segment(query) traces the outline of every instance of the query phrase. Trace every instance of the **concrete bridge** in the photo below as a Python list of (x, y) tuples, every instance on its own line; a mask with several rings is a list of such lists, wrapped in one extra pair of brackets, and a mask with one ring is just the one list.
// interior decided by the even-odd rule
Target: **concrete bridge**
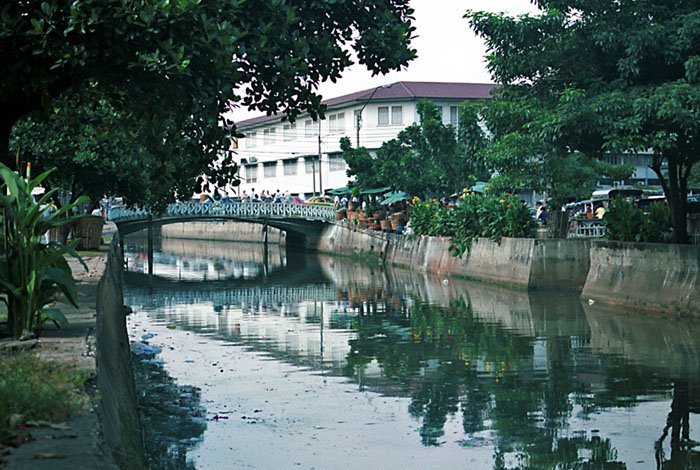
[(180, 222), (213, 220), (217, 221), (228, 220), (242, 221), (261, 224), (281, 229), (292, 235), (308, 236), (317, 234), (324, 224), (333, 222), (335, 218), (335, 209), (330, 206), (306, 204), (217, 202), (209, 203), (186, 202), (169, 204), (163, 213), (157, 214), (147, 210), (122, 206), (115, 207), (110, 210), (109, 217), (117, 226), (122, 235), (145, 229)]
[(164, 212), (156, 213), (143, 209), (121, 206), (113, 207), (109, 213), (109, 219), (115, 223), (122, 236), (142, 230), (148, 230), (148, 244), (149, 272), (152, 272), (153, 229), (167, 224), (200, 221), (243, 221), (263, 225), (263, 241), (267, 252), (267, 227), (273, 227), (286, 231), (286, 245), (310, 249), (314, 248), (323, 227), (335, 220), (335, 208), (330, 206), (306, 204), (217, 202), (203, 203), (195, 202), (175, 203), (168, 205)]

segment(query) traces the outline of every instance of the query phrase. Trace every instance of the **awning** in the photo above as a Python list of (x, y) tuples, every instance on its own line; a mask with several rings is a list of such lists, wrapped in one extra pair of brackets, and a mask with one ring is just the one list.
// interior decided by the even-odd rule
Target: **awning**
[(350, 188), (344, 187), (340, 187), (342, 188), (333, 189), (325, 192), (328, 194), (333, 195), (341, 195), (350, 194), (351, 192)]
[(383, 194), (390, 191), (392, 187), (384, 187), (380, 188), (368, 189), (360, 190), (360, 194), (362, 195), (366, 195)]
[(474, 192), (480, 193), (484, 193), (488, 184), (487, 182), (477, 181), (470, 189), (469, 187), (469, 191)]
[(395, 191), (397, 192), (392, 192), (385, 194), (385, 199), (379, 204), (384, 205), (388, 205), (403, 201), (409, 198), (408, 194), (402, 191)]

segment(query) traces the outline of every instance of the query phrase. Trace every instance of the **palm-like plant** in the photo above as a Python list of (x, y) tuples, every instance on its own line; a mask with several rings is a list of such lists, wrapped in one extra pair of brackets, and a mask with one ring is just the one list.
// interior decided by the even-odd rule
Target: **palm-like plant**
[(76, 205), (86, 202), (86, 198), (81, 198), (54, 211), (46, 210), (55, 190), (49, 191), (38, 201), (33, 200), (32, 190), (41, 184), (52, 171), (47, 171), (32, 180), (28, 169), (27, 180), (0, 163), (0, 176), (4, 189), (0, 195), (0, 207), (4, 228), (4, 262), (0, 264), (0, 298), (7, 305), (9, 332), (16, 337), (21, 336), (23, 331), (38, 333), (45, 321), (50, 320), (63, 325), (67, 324), (66, 318), (60, 310), (49, 306), (63, 293), (70, 303), (77, 307), (77, 296), (71, 270), (64, 256), (66, 253), (80, 259), (72, 245), (65, 245), (55, 242), (43, 243), (42, 238), (50, 229), (70, 223), (77, 218), (69, 214)]

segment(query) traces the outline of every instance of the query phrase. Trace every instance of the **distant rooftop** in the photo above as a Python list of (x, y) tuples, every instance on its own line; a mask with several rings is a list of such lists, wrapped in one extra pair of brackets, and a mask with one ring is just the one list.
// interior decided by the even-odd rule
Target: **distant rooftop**
[[(497, 86), (493, 84), (434, 82), (401, 81), (392, 84), (376, 87), (321, 101), (329, 107), (336, 107), (340, 105), (355, 103), (363, 103), (367, 101), (380, 101), (410, 99), (491, 99), (491, 90)], [(278, 114), (269, 116), (261, 116), (244, 120), (236, 123), (238, 128), (250, 126), (273, 121), (278, 121), (282, 118)]]

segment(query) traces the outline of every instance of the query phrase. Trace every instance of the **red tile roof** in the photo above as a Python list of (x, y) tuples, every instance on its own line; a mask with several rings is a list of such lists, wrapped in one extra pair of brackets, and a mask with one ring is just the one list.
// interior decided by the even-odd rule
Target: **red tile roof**
[[(416, 99), (485, 99), (491, 98), (491, 90), (498, 86), (491, 84), (460, 83), (440, 82), (423, 82), (402, 81), (357, 92), (322, 101), (329, 107), (334, 107), (355, 102), (376, 101)], [(236, 124), (239, 129), (245, 127), (271, 121), (280, 120), (281, 116), (273, 115), (271, 116), (261, 116), (241, 121)]]

